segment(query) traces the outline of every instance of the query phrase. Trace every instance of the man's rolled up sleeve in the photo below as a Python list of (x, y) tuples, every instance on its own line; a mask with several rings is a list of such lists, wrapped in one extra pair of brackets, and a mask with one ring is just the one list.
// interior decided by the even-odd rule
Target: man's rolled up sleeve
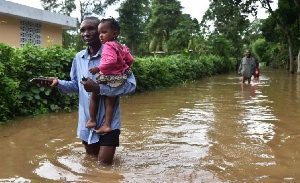
[(132, 75), (128, 77), (125, 83), (118, 87), (111, 87), (107, 85), (100, 84), (99, 86), (100, 92), (99, 94), (102, 95), (111, 96), (115, 96), (128, 95), (134, 92), (136, 88), (136, 82), (135, 78), (133, 74), (130, 74)]

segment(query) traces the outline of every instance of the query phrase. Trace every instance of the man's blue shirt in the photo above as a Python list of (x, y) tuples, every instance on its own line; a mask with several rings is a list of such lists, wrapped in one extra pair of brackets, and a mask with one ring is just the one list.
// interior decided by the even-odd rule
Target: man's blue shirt
[[(94, 128), (86, 128), (85, 126), (87, 121), (90, 119), (89, 114), (89, 109), (90, 99), (91, 93), (85, 91), (82, 84), (80, 83), (82, 76), (91, 78), (96, 82), (96, 76), (89, 73), (89, 69), (93, 67), (97, 67), (99, 64), (102, 50), (103, 46), (99, 50), (97, 54), (92, 57), (91, 58), (87, 49), (77, 53), (73, 61), (70, 73), (71, 81), (62, 80), (58, 80), (59, 82), (57, 86), (60, 92), (65, 93), (75, 93), (79, 94), (78, 126), (77, 131), (77, 136), (81, 139), (85, 141), (89, 144), (95, 143), (99, 141), (99, 135), (93, 132)], [(100, 95), (112, 96), (117, 96), (114, 107), (114, 111), (112, 120), (111, 125), (111, 130), (120, 129), (121, 125), (120, 111), (119, 100), (120, 100), (119, 96), (129, 94), (135, 91), (136, 85), (136, 81), (133, 73), (127, 80), (124, 84), (118, 87), (108, 87), (110, 86), (100, 84)], [(104, 97), (102, 96), (100, 98), (97, 116), (96, 118), (97, 122), (97, 129), (102, 126), (105, 120), (105, 108)]]

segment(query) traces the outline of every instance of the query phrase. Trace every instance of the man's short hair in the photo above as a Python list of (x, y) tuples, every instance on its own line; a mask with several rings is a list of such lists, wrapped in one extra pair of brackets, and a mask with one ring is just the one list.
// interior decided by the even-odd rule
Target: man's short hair
[(98, 26), (100, 23), (100, 22), (99, 18), (91, 16), (87, 17), (86, 16), (83, 20), (83, 21), (87, 20), (94, 21), (97, 23)]

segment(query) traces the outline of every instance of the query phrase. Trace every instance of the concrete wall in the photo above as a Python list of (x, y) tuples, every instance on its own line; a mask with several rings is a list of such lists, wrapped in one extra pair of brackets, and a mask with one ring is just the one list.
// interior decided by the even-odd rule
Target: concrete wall
[[(0, 14), (0, 42), (2, 42), (15, 47), (19, 47), (21, 46), (20, 35), (20, 21), (23, 20), (17, 17), (5, 16), (7, 15)], [(41, 33), (42, 47), (46, 47), (48, 45), (53, 45), (55, 44), (62, 45), (62, 27), (58, 25), (47, 23), (45, 23), (45, 22), (41, 24)], [(31, 20), (26, 20), (25, 18), (26, 22)]]
[(41, 30), (42, 36), (42, 46), (44, 47), (48, 45), (48, 46), (56, 44), (61, 45), (62, 45), (62, 28), (60, 26), (54, 25), (43, 23), (42, 26), (42, 32)]
[[(58, 44), (61, 45), (62, 43), (62, 29), (76, 28), (77, 24), (77, 19), (72, 17), (60, 14), (34, 8), (4, 0), (0, 0), (0, 41), (14, 47), (21, 47), (21, 28), (20, 21), (27, 21), (31, 22), (40, 23), (39, 25), (35, 25), (31, 27), (39, 27), (35, 30), (40, 30), (41, 39), (34, 37), (34, 41), (39, 40), (37, 44), (44, 47), (48, 45)], [(22, 32), (23, 38), (23, 43), (27, 41), (24, 38), (30, 37), (38, 34), (30, 34), (30, 36), (26, 36), (28, 32), (32, 32), (26, 30), (27, 28)], [(29, 25), (22, 25), (23, 29)], [(41, 27), (41, 29), (39, 29), (40, 25)], [(30, 0), (27, 1), (30, 3)]]
[(20, 47), (20, 20), (12, 17), (6, 16), (0, 14), (0, 42), (5, 43), (11, 46), (18, 47)]

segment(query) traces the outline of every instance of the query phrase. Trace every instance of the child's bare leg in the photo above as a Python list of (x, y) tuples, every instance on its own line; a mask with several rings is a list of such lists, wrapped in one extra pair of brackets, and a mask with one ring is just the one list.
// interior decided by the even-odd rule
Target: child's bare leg
[(90, 119), (86, 124), (86, 128), (96, 127), (97, 124), (96, 119), (97, 111), (98, 109), (99, 97), (98, 93), (94, 93), (94, 91), (91, 95), (90, 105), (89, 107)]
[(95, 132), (100, 134), (102, 133), (106, 133), (111, 132), (111, 127), (110, 127), (112, 119), (113, 113), (114, 104), (115, 100), (115, 97), (110, 97), (106, 96), (105, 101), (105, 121), (103, 125), (99, 129), (95, 130)]

